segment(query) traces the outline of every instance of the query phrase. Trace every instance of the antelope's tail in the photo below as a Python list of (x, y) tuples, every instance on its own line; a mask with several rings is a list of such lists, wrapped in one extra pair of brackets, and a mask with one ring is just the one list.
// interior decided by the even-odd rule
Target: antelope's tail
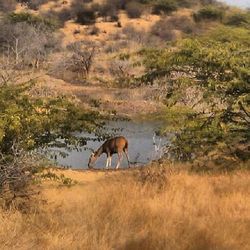
[(124, 147), (124, 151), (127, 150), (128, 152), (128, 142), (127, 140)]

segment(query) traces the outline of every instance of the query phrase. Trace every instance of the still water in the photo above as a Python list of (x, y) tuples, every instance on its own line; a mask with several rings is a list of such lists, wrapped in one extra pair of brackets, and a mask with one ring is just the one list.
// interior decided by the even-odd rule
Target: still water
[[(107, 127), (109, 131), (114, 131), (114, 129), (119, 129), (119, 131), (113, 133), (116, 135), (121, 135), (125, 136), (128, 140), (129, 145), (128, 149), (130, 160), (133, 165), (143, 165), (153, 160), (159, 159), (162, 155), (164, 151), (165, 147), (169, 142), (167, 137), (163, 137), (157, 136), (155, 132), (160, 128), (161, 124), (158, 122), (144, 122), (122, 121), (117, 121), (115, 122), (110, 122)], [(57, 163), (62, 166), (71, 167), (77, 169), (86, 169), (87, 167), (89, 157), (91, 153), (91, 150), (86, 148), (90, 148), (95, 150), (104, 142), (92, 141), (89, 141), (85, 149), (84, 146), (81, 151), (74, 150), (68, 153), (68, 156), (64, 158), (57, 154)], [(106, 155), (104, 153), (97, 161), (94, 168), (104, 168), (106, 163)], [(114, 168), (117, 162), (117, 155), (115, 154), (112, 158), (112, 168)], [(120, 167), (127, 167), (126, 157), (124, 157)], [(82, 134), (82, 136), (90, 136), (92, 135), (86, 134)]]
[(235, 6), (243, 8), (250, 8), (250, 0), (220, 0), (220, 1), (228, 4), (229, 5)]

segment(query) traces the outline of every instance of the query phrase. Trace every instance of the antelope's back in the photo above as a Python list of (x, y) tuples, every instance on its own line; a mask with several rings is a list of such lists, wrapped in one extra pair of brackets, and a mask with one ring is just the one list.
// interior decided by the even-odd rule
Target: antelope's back
[(128, 148), (128, 142), (126, 138), (122, 136), (117, 136), (119, 137), (115, 137), (106, 141), (105, 146), (107, 146), (112, 152), (113, 153), (118, 153), (116, 152), (121, 151), (127, 148)]

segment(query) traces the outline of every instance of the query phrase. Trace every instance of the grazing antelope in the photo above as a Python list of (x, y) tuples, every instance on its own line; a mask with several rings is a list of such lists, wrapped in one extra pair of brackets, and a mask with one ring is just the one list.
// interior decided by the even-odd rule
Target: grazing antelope
[(130, 167), (130, 164), (128, 154), (128, 142), (126, 138), (122, 136), (118, 136), (120, 137), (115, 137), (107, 140), (94, 152), (91, 155), (89, 159), (88, 167), (91, 168), (92, 168), (92, 166), (101, 154), (106, 153), (107, 157), (106, 166), (107, 169), (112, 166), (111, 165), (112, 155), (116, 153), (118, 154), (118, 161), (116, 167), (116, 169), (118, 169), (122, 160), (123, 156), (123, 152), (125, 153), (128, 163), (128, 167)]

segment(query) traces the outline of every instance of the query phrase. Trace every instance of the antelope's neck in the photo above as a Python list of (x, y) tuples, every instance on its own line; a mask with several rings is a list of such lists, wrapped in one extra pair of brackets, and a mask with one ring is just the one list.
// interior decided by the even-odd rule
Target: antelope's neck
[(103, 153), (103, 147), (101, 146), (96, 152), (96, 156), (100, 157), (99, 156)]

